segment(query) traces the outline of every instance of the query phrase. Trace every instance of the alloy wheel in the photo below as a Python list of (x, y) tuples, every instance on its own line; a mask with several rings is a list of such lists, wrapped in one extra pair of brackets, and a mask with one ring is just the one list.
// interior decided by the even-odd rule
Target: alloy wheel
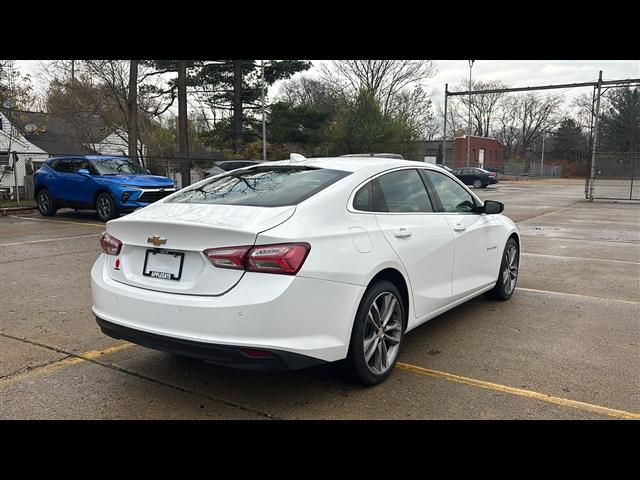
[(41, 213), (46, 213), (49, 208), (49, 199), (47, 195), (43, 192), (38, 193), (38, 207)]
[(504, 267), (502, 275), (502, 279), (505, 291), (508, 295), (512, 294), (515, 288), (518, 272), (518, 254), (516, 245), (511, 244), (505, 253), (504, 263)]
[(398, 354), (402, 331), (402, 311), (397, 297), (392, 292), (383, 292), (373, 301), (369, 310), (365, 327), (363, 341), (365, 361), (370, 371), (377, 375), (383, 374), (393, 365)]
[(101, 218), (107, 218), (110, 216), (111, 210), (111, 204), (109, 200), (106, 196), (101, 196), (98, 201), (98, 203), (97, 207), (98, 213)]

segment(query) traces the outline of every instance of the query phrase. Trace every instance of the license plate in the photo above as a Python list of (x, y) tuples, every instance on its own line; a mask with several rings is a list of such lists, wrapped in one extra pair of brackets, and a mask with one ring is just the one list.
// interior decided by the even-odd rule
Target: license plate
[(155, 278), (170, 280), (180, 280), (181, 276), (184, 257), (184, 253), (178, 252), (164, 252), (151, 249), (146, 251), (145, 263), (143, 269), (143, 275)]

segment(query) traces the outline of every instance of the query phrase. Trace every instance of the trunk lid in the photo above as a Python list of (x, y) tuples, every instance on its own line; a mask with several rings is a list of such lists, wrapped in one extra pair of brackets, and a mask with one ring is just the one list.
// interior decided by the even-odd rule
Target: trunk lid
[[(126, 284), (162, 292), (198, 295), (222, 295), (234, 287), (243, 276), (244, 271), (214, 267), (202, 252), (209, 248), (233, 246), (253, 245), (258, 233), (274, 227), (286, 221), (295, 212), (295, 206), (275, 207), (263, 207), (228, 205), (172, 203), (161, 202), (141, 209), (125, 217), (107, 223), (107, 232), (120, 240), (123, 244), (119, 256), (110, 258), (109, 273), (113, 279)], [(177, 275), (178, 280), (163, 277)]]

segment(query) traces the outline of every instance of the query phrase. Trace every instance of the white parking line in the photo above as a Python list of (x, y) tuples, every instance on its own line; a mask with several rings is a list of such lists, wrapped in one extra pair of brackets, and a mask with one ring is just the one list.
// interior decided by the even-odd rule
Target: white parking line
[(46, 239), (29, 241), (10, 243), (4, 244), (0, 244), (0, 247), (14, 246), (17, 245), (31, 244), (56, 241), (65, 240), (82, 238), (98, 236), (102, 234), (86, 234), (84, 235), (73, 236), (54, 238)]
[(640, 302), (619, 299), (598, 297), (577, 294), (543, 290), (520, 287), (517, 287), (516, 290), (532, 292), (552, 295), (573, 297), (586, 299), (593, 300), (611, 302), (617, 302), (635, 305), (639, 305), (640, 307)]
[(565, 259), (572, 259), (592, 261), (607, 262), (636, 265), (640, 265), (640, 262), (627, 261), (623, 261), (610, 259), (602, 259), (586, 257), (574, 256), (557, 255), (545, 254), (533, 253), (523, 252), (522, 255), (525, 256), (530, 256), (545, 257)]
[(76, 225), (87, 225), (105, 228), (104, 224), (91, 223), (85, 222), (75, 222), (59, 220), (54, 220), (40, 219), (28, 217), (19, 216), (15, 215), (11, 215), (8, 217), (26, 220), (55, 223), (67, 224)]

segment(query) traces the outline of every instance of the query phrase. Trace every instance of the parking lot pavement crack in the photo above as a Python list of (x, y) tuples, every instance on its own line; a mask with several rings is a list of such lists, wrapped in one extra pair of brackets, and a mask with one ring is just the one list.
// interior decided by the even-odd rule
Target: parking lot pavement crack
[[(258, 415), (268, 419), (281, 419), (281, 418), (259, 410), (234, 402), (210, 395), (205, 394), (170, 383), (161, 381), (157, 379), (118, 366), (110, 363), (101, 362), (91, 356), (100, 352), (100, 350), (93, 352), (89, 352), (93, 355), (83, 354), (76, 354), (57, 347), (45, 344), (29, 339), (0, 332), (0, 336), (10, 339), (51, 350), (65, 355), (65, 357), (54, 361), (9, 375), (0, 377), (0, 382), (7, 383), (12, 380), (16, 380), (30, 373), (38, 371), (42, 371), (55, 364), (66, 365), (73, 365), (85, 361), (129, 375), (189, 394), (197, 396), (229, 406), (240, 410)], [(134, 344), (124, 343), (119, 346), (105, 348), (101, 351), (107, 351), (134, 347)]]
[(88, 359), (88, 361), (101, 366), (145, 380), (186, 393), (220, 403), (235, 408), (264, 417), (271, 420), (281, 420), (281, 418), (259, 410), (234, 402), (210, 395), (205, 394), (170, 383), (166, 382), (111, 364), (105, 363), (92, 359)]
[(38, 363), (34, 364), (30, 364), (22, 367), (8, 374), (0, 375), (0, 380), (12, 379), (14, 377), (18, 377), (27, 374), (33, 370), (44, 368), (48, 366), (70, 358), (68, 354), (67, 356), (53, 360)]
[(566, 210), (570, 209), (583, 202), (581, 199), (580, 201), (576, 201), (566, 206), (558, 208), (553, 210), (523, 218), (520, 219), (515, 222), (517, 224), (537, 218), (552, 214)]

